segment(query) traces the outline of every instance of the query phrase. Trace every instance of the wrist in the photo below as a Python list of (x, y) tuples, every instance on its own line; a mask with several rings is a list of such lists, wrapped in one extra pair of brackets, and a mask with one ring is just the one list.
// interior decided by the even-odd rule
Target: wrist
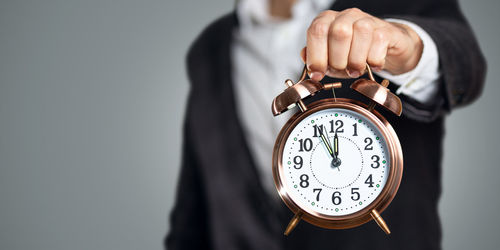
[(395, 75), (403, 74), (412, 70), (416, 67), (420, 60), (423, 50), (423, 43), (419, 35), (413, 29), (406, 25), (399, 23), (390, 22), (391, 24), (400, 29), (403, 35), (401, 39), (406, 41), (402, 43), (398, 41), (398, 44), (405, 44), (402, 48), (396, 49), (396, 51), (400, 51), (392, 56), (388, 56), (385, 69), (392, 74)]

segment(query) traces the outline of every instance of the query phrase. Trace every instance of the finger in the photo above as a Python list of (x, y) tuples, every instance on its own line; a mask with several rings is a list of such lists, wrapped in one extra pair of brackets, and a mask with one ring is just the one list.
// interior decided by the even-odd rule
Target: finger
[(342, 12), (337, 16), (331, 26), (330, 26), (328, 42), (328, 58), (329, 66), (333, 69), (339, 71), (344, 71), (347, 66), (348, 58), (349, 53), (351, 44), (353, 31), (352, 28), (353, 23), (362, 16), (362, 12), (357, 9), (350, 9)]
[(390, 31), (384, 27), (385, 28), (374, 29), (372, 36), (372, 41), (371, 46), (368, 53), (367, 62), (372, 68), (376, 71), (380, 70), (384, 68), (385, 60), (388, 51)]
[[(325, 74), (326, 75), (333, 78), (351, 78), (347, 74), (345, 70), (336, 70), (328, 66), (327, 70)], [(301, 58), (304, 63), (306, 62), (306, 56), (307, 58), (306, 51), (306, 47), (305, 47), (301, 50), (300, 54)]]
[(300, 54), (301, 60), (302, 58), (303, 63), (306, 63), (306, 47), (305, 47), (301, 50)]
[(326, 72), (328, 63), (328, 47), (327, 43), (328, 35), (328, 31), (331, 23), (335, 18), (338, 12), (330, 11), (326, 11), (321, 14), (313, 21), (308, 29), (307, 34), (306, 62), (309, 70), (311, 79), (316, 81), (320, 81), (324, 76)]
[(346, 70), (337, 70), (330, 67), (328, 67), (326, 74), (328, 76), (334, 78), (349, 78), (351, 77), (347, 74)]
[(349, 75), (354, 78), (359, 77), (364, 71), (366, 67), (367, 59), (369, 50), (371, 46), (373, 29), (374, 29), (374, 23), (369, 16), (358, 20), (354, 22), (353, 27), (353, 33), (350, 51), (349, 53), (348, 60), (347, 70)]

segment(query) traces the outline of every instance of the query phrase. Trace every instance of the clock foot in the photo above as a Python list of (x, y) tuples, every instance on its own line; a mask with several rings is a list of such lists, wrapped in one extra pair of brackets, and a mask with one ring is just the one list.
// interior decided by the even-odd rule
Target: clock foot
[(290, 221), (284, 233), (285, 236), (288, 236), (292, 230), (296, 227), (299, 222), (301, 218), (302, 214), (303, 213), (299, 212), (298, 213), (294, 215), (294, 216)]
[(378, 225), (387, 235), (391, 234), (391, 233), (387, 225), (383, 219), (378, 212), (374, 209), (373, 209), (370, 214), (375, 221)]

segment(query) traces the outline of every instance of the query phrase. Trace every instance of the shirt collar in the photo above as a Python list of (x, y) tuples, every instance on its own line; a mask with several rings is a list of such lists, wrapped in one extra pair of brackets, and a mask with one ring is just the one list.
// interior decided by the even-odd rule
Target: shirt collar
[(236, 13), (240, 23), (240, 28), (244, 29), (255, 26), (281, 23), (301, 18), (308, 15), (311, 13), (318, 13), (318, 12), (326, 9), (333, 4), (334, 0), (297, 0), (292, 9), (292, 15), (290, 19), (282, 19), (270, 16), (269, 9), (269, 0), (242, 0), (237, 3), (236, 9)]

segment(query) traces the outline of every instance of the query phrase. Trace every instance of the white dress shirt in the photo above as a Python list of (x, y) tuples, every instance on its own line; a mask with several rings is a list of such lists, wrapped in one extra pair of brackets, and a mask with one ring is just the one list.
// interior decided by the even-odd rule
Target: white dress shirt
[[(268, 0), (240, 0), (238, 4), (236, 10), (239, 21), (239, 29), (235, 30), (231, 51), (233, 79), (236, 98), (237, 111), (248, 143), (261, 177), (261, 181), (272, 197), (276, 195), (271, 169), (272, 152), (275, 140), (282, 126), (295, 111), (291, 110), (274, 118), (271, 112), (271, 103), (274, 97), (281, 93), (285, 88), (284, 80), (289, 78), (295, 81), (299, 78), (303, 65), (299, 55), (300, 51), (306, 44), (306, 31), (312, 20), (322, 11), (327, 9), (332, 4), (334, 0), (297, 0), (292, 9), (292, 16), (288, 19), (278, 19), (269, 15)], [(402, 23), (412, 28), (420, 37), (424, 45), (421, 58), (414, 70), (400, 75), (393, 75), (384, 71), (375, 73), (400, 86), (396, 93), (409, 96), (420, 102), (425, 102), (431, 100), (437, 92), (437, 81), (439, 77), (438, 56), (436, 45), (425, 31), (415, 24), (400, 19), (388, 19), (388, 21)]]

